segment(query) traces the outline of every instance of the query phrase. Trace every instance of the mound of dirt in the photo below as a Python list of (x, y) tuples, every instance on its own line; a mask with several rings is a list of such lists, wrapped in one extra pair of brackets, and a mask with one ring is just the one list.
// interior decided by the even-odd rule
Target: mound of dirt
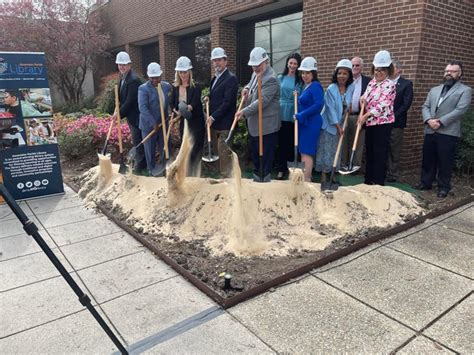
[(290, 181), (273, 181), (269, 183), (259, 183), (240, 178), (240, 172), (232, 179), (219, 180), (199, 178), (186, 178), (178, 190), (174, 185), (169, 190), (166, 178), (158, 178), (118, 174), (118, 165), (113, 165), (113, 175), (108, 182), (104, 180), (97, 167), (91, 169), (81, 177), (79, 194), (91, 205), (98, 204), (108, 206), (125, 218), (124, 222), (141, 233), (160, 236), (175, 241), (199, 241), (215, 257), (231, 254), (241, 257), (276, 257), (289, 255), (297, 251), (316, 251), (325, 249), (334, 241), (347, 235), (359, 235), (375, 228), (385, 229), (415, 217), (424, 212), (411, 194), (392, 187), (360, 185), (349, 187), (341, 187), (333, 193), (321, 193), (319, 184), (305, 183), (296, 186)]

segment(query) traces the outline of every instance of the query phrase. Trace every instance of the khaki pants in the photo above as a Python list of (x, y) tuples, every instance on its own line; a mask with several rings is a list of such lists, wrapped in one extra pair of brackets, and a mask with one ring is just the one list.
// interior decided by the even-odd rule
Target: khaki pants
[[(348, 122), (346, 129), (344, 133), (343, 142), (341, 150), (341, 166), (346, 166), (349, 164), (351, 155), (352, 147), (356, 132), (358, 115), (349, 115)], [(358, 141), (354, 156), (353, 162), (353, 166), (361, 166), (362, 160), (363, 151), (365, 142), (365, 130), (361, 129), (359, 133)]]
[(219, 157), (219, 168), (221, 177), (226, 178), (231, 177), (232, 170), (231, 151), (227, 145), (224, 142), (227, 137), (229, 133), (229, 130), (214, 130), (211, 125), (211, 134), (212, 144), (211, 148), (214, 155), (216, 152), (216, 145), (217, 147), (217, 153)]
[(400, 157), (403, 141), (403, 128), (392, 128), (390, 139), (390, 144), (388, 157), (388, 161), (387, 178), (395, 179), (399, 179), (399, 167)]

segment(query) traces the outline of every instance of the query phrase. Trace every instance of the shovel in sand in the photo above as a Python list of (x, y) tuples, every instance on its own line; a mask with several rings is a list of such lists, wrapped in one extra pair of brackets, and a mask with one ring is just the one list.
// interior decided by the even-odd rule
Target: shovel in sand
[(147, 141), (155, 134), (159, 131), (162, 125), (161, 123), (157, 124), (154, 129), (136, 146), (131, 148), (129, 152), (127, 157), (129, 165), (133, 166), (134, 165), (137, 149), (141, 146)]
[[(355, 153), (357, 147), (358, 139), (361, 127), (361, 125), (357, 123), (357, 126), (353, 144), (350, 159), (349, 165), (345, 167), (342, 167), (338, 172), (342, 175), (347, 175), (355, 172), (359, 170), (361, 166), (353, 166), (353, 161)], [(359, 118), (364, 114), (364, 110), (365, 106), (363, 105), (362, 104), (361, 109), (359, 114)]]
[[(224, 142), (228, 147), (230, 142), (233, 137), (233, 134), (238, 120), (237, 116), (236, 118), (235, 116), (231, 127), (227, 138), (226, 138)], [(237, 110), (237, 112), (241, 111), (244, 103), (245, 102), (245, 98), (241, 96), (241, 100)]]
[[(288, 168), (299, 169), (303, 170), (304, 168), (304, 163), (302, 162), (298, 162), (297, 157), (298, 159), (298, 122), (295, 118), (294, 121), (294, 161), (288, 161), (287, 164)], [(294, 111), (295, 115), (297, 114), (298, 110), (298, 94), (296, 91), (294, 94)]]
[[(208, 154), (202, 157), (202, 160), (208, 162), (214, 162), (218, 160), (220, 156), (212, 155), (211, 138), (210, 124), (208, 120), (208, 123), (206, 124), (207, 128), (207, 134), (208, 150)], [(209, 115), (209, 102), (207, 99), (206, 104), (206, 116), (208, 119)]]
[(125, 174), (128, 172), (128, 168), (125, 162), (123, 151), (121, 122), (120, 111), (120, 106), (118, 92), (118, 85), (115, 85), (115, 108), (117, 120), (118, 136), (119, 146), (120, 160), (119, 173), (121, 174)]
[(344, 120), (343, 125), (343, 133), (340, 137), (338, 143), (329, 180), (330, 181), (326, 181), (321, 184), (321, 191), (326, 192), (332, 192), (337, 190), (339, 186), (339, 184), (335, 182), (334, 181), (334, 176), (338, 161), (344, 135), (344, 132), (346, 128), (349, 114), (349, 110), (347, 110)]

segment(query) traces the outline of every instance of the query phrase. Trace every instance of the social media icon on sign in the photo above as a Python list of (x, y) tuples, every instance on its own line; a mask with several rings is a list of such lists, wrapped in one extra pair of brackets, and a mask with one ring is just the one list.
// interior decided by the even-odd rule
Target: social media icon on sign
[(42, 183), (38, 180), (35, 180), (34, 182), (34, 186), (39, 187), (41, 184)]
[(19, 189), (23, 189), (24, 188), (24, 184), (20, 182), (20, 183), (17, 184), (17, 188)]
[(27, 188), (31, 188), (33, 185), (34, 184), (30, 181), (27, 181), (29, 182), (25, 182), (27, 183), (25, 184)]
[(44, 179), (41, 181), (42, 185), (47, 186), (49, 184), (49, 180), (45, 179)]

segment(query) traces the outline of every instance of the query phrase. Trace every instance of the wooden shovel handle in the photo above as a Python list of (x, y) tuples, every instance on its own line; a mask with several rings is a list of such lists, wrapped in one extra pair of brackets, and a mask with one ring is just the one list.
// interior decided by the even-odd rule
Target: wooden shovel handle
[[(295, 117), (294, 122), (294, 146), (297, 147), (298, 145), (298, 122)], [(294, 94), (294, 114), (296, 115), (298, 112), (298, 94), (296, 91)]]
[(207, 140), (210, 145), (211, 140), (210, 125), (210, 123), (208, 119), (209, 117), (209, 100), (207, 100), (205, 104), (206, 104), (206, 116), (207, 124), (206, 122), (207, 130)]
[(344, 132), (346, 128), (349, 115), (349, 110), (347, 110), (347, 111), (344, 118), (343, 127), (343, 133), (339, 138), (338, 144), (333, 163), (333, 168), (336, 169), (340, 151), (340, 148), (341, 150), (344, 134)]
[(114, 114), (111, 119), (111, 122), (109, 126), (108, 132), (106, 137), (106, 141), (108, 141), (109, 140), (111, 135), (112, 129), (115, 123), (115, 117), (114, 117), (116, 113), (115, 111)]
[[(241, 111), (244, 103), (246, 101), (244, 96), (242, 96), (241, 99), (240, 103), (238, 107), (237, 112)], [(230, 130), (232, 131), (234, 130), (236, 125), (238, 121), (237, 117), (235, 116)]]
[(146, 136), (145, 137), (140, 143), (140, 144), (144, 144), (146, 142), (162, 127), (162, 123), (160, 123), (156, 126), (155, 126), (153, 130)]
[[(358, 124), (357, 123), (356, 131), (353, 143), (352, 150), (355, 151), (357, 146), (358, 140), (359, 135), (360, 131), (362, 125)], [(365, 105), (363, 104), (360, 109), (360, 110), (359, 114), (358, 119), (364, 114)]]
[(263, 111), (262, 90), (262, 80), (260, 76), (257, 77), (258, 85), (258, 118), (259, 140), (259, 156), (263, 156)]
[(166, 142), (169, 142), (170, 132), (171, 134), (171, 129), (173, 125), (180, 117), (174, 118), (175, 113), (173, 111), (172, 113), (169, 122), (169, 124), (167, 132), (167, 137)]
[(122, 154), (123, 153), (122, 134), (121, 125), (120, 106), (118, 91), (118, 85), (115, 85), (114, 89), (115, 93), (115, 106), (117, 123), (118, 133), (119, 149), (119, 153)]

